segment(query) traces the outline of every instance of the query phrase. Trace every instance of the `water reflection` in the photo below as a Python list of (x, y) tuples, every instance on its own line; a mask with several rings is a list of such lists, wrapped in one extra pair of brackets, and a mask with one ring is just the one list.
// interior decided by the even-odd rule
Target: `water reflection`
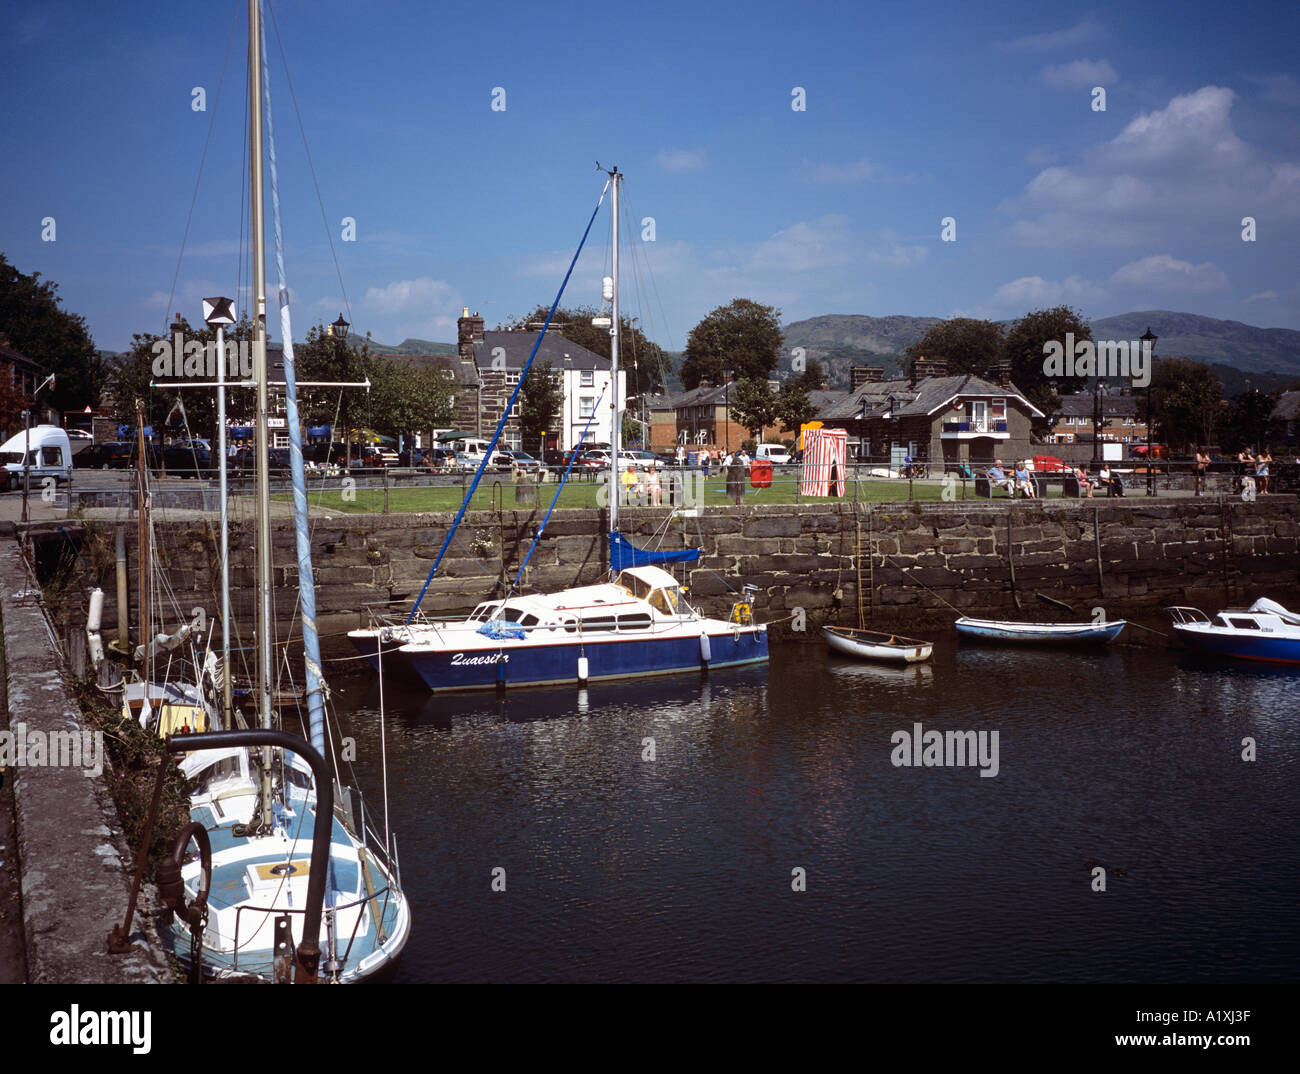
[[(381, 726), (390, 760), (389, 801), (416, 925), (401, 971), (407, 981), (692, 980), (1287, 980), (1300, 956), (1292, 921), (1300, 890), (1300, 722), (1295, 719), (1297, 671), (1184, 661), (1177, 652), (1120, 646), (1090, 650), (972, 647), (941, 639), (931, 662), (899, 668), (847, 661), (811, 644), (775, 646), (770, 667), (495, 694), (437, 695), (386, 678), (382, 724), (373, 677), (338, 685), (345, 733), (356, 737), (358, 773), (368, 787), (377, 786)], [(917, 722), (936, 730), (998, 729), (1000, 774), (984, 779), (975, 768), (895, 768), (890, 735)], [(1093, 895), (1090, 868), (1099, 862), (1111, 869), (1109, 894)], [(490, 871), (499, 866), (509, 874), (507, 894), (490, 892)], [(1259, 762), (1241, 760), (1244, 737), (1258, 742)], [(794, 868), (806, 869), (807, 892), (790, 889)]]

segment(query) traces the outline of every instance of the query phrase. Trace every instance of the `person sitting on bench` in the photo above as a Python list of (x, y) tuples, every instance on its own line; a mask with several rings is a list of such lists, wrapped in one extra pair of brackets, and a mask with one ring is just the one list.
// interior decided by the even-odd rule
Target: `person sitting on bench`
[(1111, 471), (1108, 464), (1104, 464), (1099, 474), (1099, 482), (1107, 486), (1109, 496), (1124, 497), (1124, 488), (1122, 480), (1118, 474)]
[(1087, 498), (1093, 498), (1093, 490), (1095, 483), (1088, 476), (1085, 470), (1081, 467), (1077, 467), (1074, 472), (1074, 475), (1079, 487), (1080, 491), (1086, 490)]
[(993, 466), (986, 472), (990, 483), (990, 498), (992, 498), (994, 490), (999, 487), (1005, 487), (1010, 498), (1015, 498), (1016, 490), (1014, 481), (1003, 471), (1001, 460), (997, 458)]
[(1015, 484), (1017, 489), (1024, 494), (1026, 498), (1037, 498), (1035, 486), (1031, 478), (1027, 462), (1019, 461), (1015, 465)]

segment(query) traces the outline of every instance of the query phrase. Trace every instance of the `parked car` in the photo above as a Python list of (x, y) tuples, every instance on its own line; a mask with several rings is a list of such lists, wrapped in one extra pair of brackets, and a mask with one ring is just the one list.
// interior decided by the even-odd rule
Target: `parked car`
[(548, 469), (542, 462), (525, 452), (517, 450), (506, 450), (500, 453), (513, 459), (513, 467), (529, 473), (536, 473), (545, 474)]
[(1032, 457), (1028, 465), (1029, 470), (1039, 473), (1067, 473), (1072, 472), (1073, 468), (1057, 457), (1041, 455)]
[(212, 453), (196, 443), (178, 443), (164, 446), (161, 452), (159, 470), (170, 476), (203, 478), (211, 475), (215, 470)]
[(67, 432), (69, 439), (74, 442), (80, 441), (84, 442), (89, 441), (93, 441), (93, 436), (90, 432), (83, 430), (69, 428)]
[(75, 468), (88, 469), (125, 469), (131, 467), (135, 446), (133, 442), (119, 441), (90, 445), (73, 455), (73, 464)]

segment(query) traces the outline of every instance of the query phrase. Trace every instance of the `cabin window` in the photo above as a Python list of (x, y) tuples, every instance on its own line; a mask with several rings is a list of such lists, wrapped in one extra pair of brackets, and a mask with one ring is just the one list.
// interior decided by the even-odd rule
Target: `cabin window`
[(649, 600), (650, 604), (657, 610), (666, 615), (674, 615), (678, 614), (677, 590), (664, 588), (654, 591)]
[(636, 631), (649, 629), (652, 623), (651, 616), (645, 613), (635, 613), (618, 616), (617, 621), (618, 631)]
[(1230, 618), (1229, 616), (1228, 621), (1229, 625), (1239, 629), (1244, 629), (1257, 630), (1261, 629), (1258, 623), (1252, 619)]
[(518, 623), (524, 614), (522, 610), (518, 608), (507, 607), (500, 613), (499, 618), (503, 621), (511, 623)]
[(286, 765), (285, 770), (288, 781), (295, 786), (304, 789), (310, 789), (312, 783), (309, 775), (290, 765)]
[(613, 615), (612, 616), (583, 618), (583, 631), (607, 631), (616, 629), (616, 619)]
[(578, 626), (578, 622), (576, 618), (572, 617), (566, 617), (563, 621), (563, 625), (566, 632), (571, 633), (576, 633)]
[(522, 616), (519, 622), (522, 627), (532, 627), (537, 625), (540, 620), (536, 615), (530, 613)]

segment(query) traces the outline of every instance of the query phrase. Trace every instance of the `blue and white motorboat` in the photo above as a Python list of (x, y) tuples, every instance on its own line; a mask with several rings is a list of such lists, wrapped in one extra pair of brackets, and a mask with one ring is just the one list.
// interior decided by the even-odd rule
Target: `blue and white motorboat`
[(1109, 643), (1119, 636), (1126, 624), (1126, 620), (1098, 623), (1046, 623), (984, 620), (962, 617), (955, 624), (959, 637), (988, 642), (1056, 645), (1075, 644), (1080, 645)]
[(1212, 619), (1199, 609), (1183, 606), (1167, 607), (1175, 633), (1188, 647), (1200, 652), (1228, 658), (1269, 663), (1300, 664), (1300, 616), (1272, 600), (1263, 597), (1244, 610), (1223, 610)]
[(765, 662), (769, 659), (766, 625), (754, 623), (748, 599), (738, 600), (728, 620), (708, 618), (691, 606), (674, 576), (661, 568), (648, 565), (623, 569), (610, 582), (568, 589), (552, 594), (522, 595), (481, 603), (465, 621), (426, 628), (400, 650), (403, 659), (433, 691), (488, 689), (500, 686), (531, 686), (679, 673)]
[[(751, 588), (734, 603), (728, 620), (709, 618), (688, 603), (683, 586), (661, 566), (698, 560), (699, 549), (652, 551), (635, 547), (618, 531), (618, 463), (622, 410), (618, 397), (619, 315), (618, 263), (620, 171), (612, 169), (607, 189), (612, 189), (613, 277), (607, 281), (611, 332), (610, 423), (613, 446), (609, 456), (609, 581), (545, 594), (519, 593), (522, 566), (508, 595), (481, 603), (467, 619), (430, 621), (419, 618), (419, 605), (472, 498), (487, 461), (483, 461), (411, 611), (403, 622), (380, 622), (349, 632), (349, 639), (374, 667), (395, 657), (384, 669), (410, 670), (434, 692), (567, 683), (658, 675), (767, 662), (768, 630), (752, 618)], [(484, 459), (496, 445), (550, 320), (549, 315), (515, 390), (505, 406)], [(534, 549), (551, 515), (548, 511), (533, 542)], [(563, 286), (550, 310), (553, 315), (563, 293)]]

